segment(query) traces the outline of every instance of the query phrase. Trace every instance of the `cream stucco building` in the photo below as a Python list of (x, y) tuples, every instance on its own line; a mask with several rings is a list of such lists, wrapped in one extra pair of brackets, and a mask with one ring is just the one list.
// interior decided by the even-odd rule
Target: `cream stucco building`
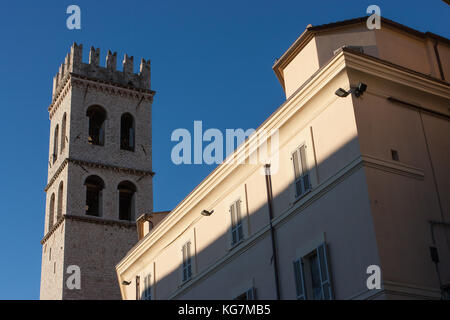
[[(150, 226), (151, 214), (138, 218), (139, 241), (116, 266), (122, 299), (437, 299), (448, 293), (450, 281), (450, 40), (433, 34), (420, 32), (383, 18), (380, 29), (368, 30), (365, 18), (318, 26), (309, 26), (272, 67), (286, 93), (286, 100), (228, 159), (247, 159), (255, 152), (261, 153), (260, 134), (277, 130), (279, 149), (269, 148), (269, 160), (257, 164), (230, 161), (219, 166), (162, 220)], [(381, 289), (367, 288), (368, 267), (373, 265), (381, 267)]]

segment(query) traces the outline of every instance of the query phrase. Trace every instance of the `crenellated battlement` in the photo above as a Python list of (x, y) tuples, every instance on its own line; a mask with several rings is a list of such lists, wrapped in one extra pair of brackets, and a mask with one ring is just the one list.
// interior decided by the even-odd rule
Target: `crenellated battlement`
[(53, 98), (64, 83), (64, 79), (69, 73), (97, 80), (109, 82), (129, 87), (150, 90), (150, 60), (141, 59), (140, 66), (140, 73), (133, 73), (134, 64), (133, 56), (124, 55), (121, 71), (117, 70), (117, 52), (107, 51), (105, 67), (100, 66), (100, 48), (91, 47), (89, 54), (89, 63), (83, 63), (83, 45), (74, 43), (71, 47), (70, 51), (67, 55), (64, 62), (59, 68), (58, 72), (53, 79)]

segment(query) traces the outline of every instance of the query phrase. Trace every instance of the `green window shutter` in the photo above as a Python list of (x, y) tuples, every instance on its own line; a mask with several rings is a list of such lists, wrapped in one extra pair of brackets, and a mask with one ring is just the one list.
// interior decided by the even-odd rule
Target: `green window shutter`
[(317, 249), (317, 256), (319, 260), (320, 276), (321, 279), (322, 297), (325, 300), (332, 300), (333, 298), (332, 288), (331, 281), (328, 255), (326, 243), (322, 243)]
[(300, 300), (306, 300), (306, 294), (304, 278), (303, 263), (302, 259), (300, 257), (299, 259), (294, 261), (294, 273), (295, 277), (296, 289), (297, 299)]

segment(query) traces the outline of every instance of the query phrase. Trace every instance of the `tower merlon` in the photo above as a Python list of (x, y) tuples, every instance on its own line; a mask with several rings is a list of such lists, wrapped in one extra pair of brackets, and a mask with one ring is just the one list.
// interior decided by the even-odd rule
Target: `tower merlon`
[(70, 71), (75, 73), (80, 72), (81, 67), (82, 63), (82, 55), (83, 46), (82, 44), (78, 45), (75, 43), (71, 46), (70, 55), (70, 63), (71, 69)]
[(73, 43), (64, 61), (53, 80), (53, 99), (65, 83), (65, 78), (68, 74), (111, 83), (138, 89), (150, 90), (150, 60), (141, 59), (140, 70), (138, 73), (134, 73), (134, 57), (127, 54), (124, 55), (122, 70), (117, 70), (117, 53), (109, 50), (106, 55), (106, 60), (105, 67), (100, 66), (100, 48), (91, 47), (89, 53), (89, 63), (83, 63), (83, 44)]
[(127, 74), (132, 74), (133, 72), (133, 62), (134, 58), (133, 56), (129, 56), (126, 54), (124, 55), (123, 66), (123, 72)]
[(101, 49), (92, 47), (90, 48), (89, 59), (89, 64), (93, 67), (99, 67), (100, 51), (100, 50)]
[(140, 67), (140, 74), (144, 82), (143, 84), (147, 86), (148, 87), (150, 87), (150, 75), (151, 77), (150, 68), (150, 63), (151, 63), (149, 59), (147, 60), (146, 60), (142, 58), (141, 60)]
[(117, 53), (115, 52), (113, 53), (109, 50), (108, 50), (106, 58), (106, 67), (107, 69), (112, 71), (116, 71), (117, 61)]

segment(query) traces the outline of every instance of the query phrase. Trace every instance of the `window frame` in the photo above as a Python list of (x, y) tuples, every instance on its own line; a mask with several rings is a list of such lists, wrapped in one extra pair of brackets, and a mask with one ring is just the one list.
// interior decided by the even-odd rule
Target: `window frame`
[(59, 140), (59, 125), (58, 123), (55, 127), (54, 131), (53, 144), (53, 150), (52, 161), (53, 165), (57, 160), (58, 158)]
[[(330, 265), (327, 242), (322, 242), (317, 247), (293, 261), (295, 285), (296, 287), (296, 295), (298, 300), (307, 300), (309, 296), (313, 296), (311, 290), (313, 285), (306, 285), (313, 280), (311, 279), (307, 278), (305, 270), (305, 261), (313, 255), (317, 256), (319, 279), (320, 277), (321, 300), (333, 300), (334, 298)], [(311, 277), (310, 273), (307, 277)]]
[(67, 113), (64, 113), (62, 120), (61, 129), (61, 133), (60, 150), (60, 154), (62, 154), (65, 149), (66, 145), (67, 132)]
[(49, 208), (48, 215), (49, 219), (48, 224), (48, 231), (50, 231), (55, 223), (57, 222), (55, 221), (54, 220), (55, 212), (55, 208), (56, 196), (54, 192), (53, 192), (50, 197), (49, 204)]
[[(129, 180), (124, 180), (119, 183), (117, 187), (118, 193), (118, 219), (121, 221), (134, 221), (136, 218), (136, 198), (138, 190), (135, 183)], [(123, 207), (123, 201), (129, 201), (127, 208), (129, 212), (126, 212), (126, 218), (124, 212), (122, 211)]]
[[(131, 152), (135, 152), (136, 142), (136, 122), (134, 117), (131, 113), (127, 112), (126, 112), (121, 115), (120, 120), (120, 135), (119, 144), (120, 150), (130, 151)], [(124, 137), (123, 132), (123, 127), (126, 121), (127, 121), (127, 116), (129, 121), (131, 121), (131, 126), (127, 129), (129, 129), (127, 133), (126, 132)], [(128, 142), (128, 146), (124, 144), (124, 140)], [(124, 138), (128, 137), (128, 139)]]
[[(244, 292), (243, 292), (234, 298), (233, 300), (237, 300), (246, 301), (256, 300), (256, 290), (253, 286), (247, 290)], [(241, 299), (242, 296), (243, 298), (245, 294), (245, 299)]]
[[(106, 109), (102, 106), (98, 104), (92, 104), (86, 109), (87, 125), (87, 141), (89, 145), (105, 147), (106, 143), (106, 129), (108, 117), (108, 113)], [(94, 120), (95, 113), (101, 113), (103, 120), (99, 126), (92, 126), (95, 124)], [(98, 131), (98, 135), (91, 135), (94, 131)]]
[[(97, 175), (93, 174), (88, 176), (84, 179), (85, 197), (85, 202), (84, 215), (88, 216), (99, 217), (103, 217), (103, 191), (106, 187), (103, 178)], [(88, 200), (93, 194), (95, 191), (97, 210), (97, 214), (93, 214), (92, 215), (93, 211), (89, 211)], [(92, 183), (92, 180), (98, 180)]]
[[(297, 200), (309, 193), (312, 189), (311, 177), (310, 173), (311, 169), (308, 164), (307, 147), (306, 141), (297, 147), (291, 154), (291, 159), (293, 168), (294, 178), (293, 186), (294, 190), (294, 199)], [(300, 183), (301, 191), (299, 194), (298, 185)], [(303, 160), (301, 150), (303, 147)], [(297, 176), (297, 172), (300, 174)]]
[(141, 300), (152, 300), (152, 289), (151, 278), (152, 274), (150, 273), (148, 273), (148, 274), (144, 276), (144, 284), (143, 289), (141, 293)]
[[(232, 202), (229, 207), (230, 221), (230, 244), (232, 248), (236, 246), (242, 242), (245, 238), (244, 229), (244, 222), (243, 224), (244, 219), (242, 215), (242, 201), (240, 197), (238, 199)], [(233, 214), (233, 207), (234, 209), (235, 217)]]
[(57, 193), (58, 197), (57, 201), (56, 220), (57, 221), (61, 218), (63, 214), (63, 210), (64, 202), (63, 203), (64, 197), (64, 183), (65, 182), (61, 181), (58, 187), (58, 191)]
[(189, 240), (183, 244), (182, 249), (182, 263), (181, 267), (182, 283), (185, 283), (191, 280), (193, 275), (192, 269), (192, 258), (193, 260), (192, 251), (192, 242), (193, 241)]
[(294, 273), (295, 282), (296, 286), (296, 294), (297, 300), (307, 300), (307, 295), (305, 283), (304, 268), (303, 258), (301, 257), (293, 261)]

